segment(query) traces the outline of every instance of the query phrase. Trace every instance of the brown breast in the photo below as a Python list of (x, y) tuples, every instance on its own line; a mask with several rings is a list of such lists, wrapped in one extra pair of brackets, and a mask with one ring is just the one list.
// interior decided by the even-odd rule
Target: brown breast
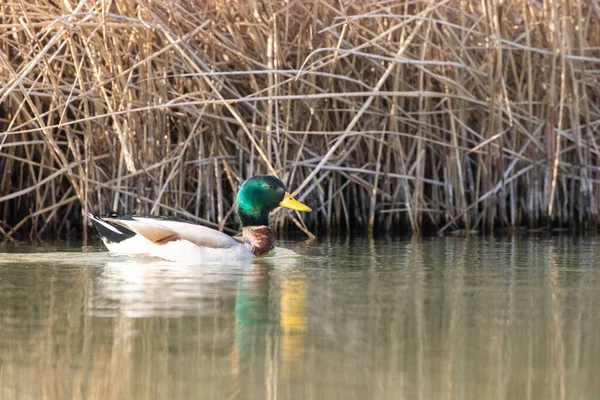
[(242, 227), (242, 237), (243, 241), (249, 243), (251, 246), (251, 250), (255, 256), (263, 255), (267, 253), (275, 247), (275, 241), (271, 230), (269, 226), (257, 226), (253, 227)]

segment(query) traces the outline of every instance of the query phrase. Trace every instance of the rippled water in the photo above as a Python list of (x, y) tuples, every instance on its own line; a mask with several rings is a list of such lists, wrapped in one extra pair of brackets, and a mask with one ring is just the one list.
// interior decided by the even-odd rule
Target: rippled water
[(229, 265), (180, 266), (167, 262), (111, 256), (99, 246), (0, 246), (0, 399), (411, 399), (597, 399), (600, 392), (600, 241), (594, 238), (555, 237), (511, 238), (496, 239), (454, 238), (423, 240), (351, 240), (278, 243), (298, 254), (280, 253), (276, 257)]

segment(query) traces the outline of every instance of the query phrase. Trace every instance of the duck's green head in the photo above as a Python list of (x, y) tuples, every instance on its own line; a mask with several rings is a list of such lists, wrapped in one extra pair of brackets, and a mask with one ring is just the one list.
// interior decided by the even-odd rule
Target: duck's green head
[(236, 210), (241, 220), (242, 226), (257, 226), (268, 225), (268, 218), (270, 211), (279, 206), (307, 212), (312, 210), (310, 208), (294, 199), (286, 190), (285, 186), (278, 178), (271, 176), (256, 176), (246, 180), (241, 186), (238, 192), (236, 203), (237, 207)]

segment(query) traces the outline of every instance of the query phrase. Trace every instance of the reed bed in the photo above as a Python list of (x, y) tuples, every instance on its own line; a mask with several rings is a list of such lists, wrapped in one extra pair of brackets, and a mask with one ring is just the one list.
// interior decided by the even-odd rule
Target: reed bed
[(488, 1), (447, 0), (443, 1), (227, 0), (124, 0), (102, 1), (2, 0), (0, 10), (0, 238), (57, 236), (80, 232), (87, 238), (86, 212), (133, 212), (173, 215), (227, 230), (236, 229), (232, 199), (242, 180), (255, 174), (276, 174), (315, 211), (305, 215), (277, 212), (276, 227), (296, 226), (305, 231), (409, 231), (413, 232), (490, 231), (500, 228), (567, 226), (597, 228), (600, 196), (598, 130), (600, 123), (600, 1)]

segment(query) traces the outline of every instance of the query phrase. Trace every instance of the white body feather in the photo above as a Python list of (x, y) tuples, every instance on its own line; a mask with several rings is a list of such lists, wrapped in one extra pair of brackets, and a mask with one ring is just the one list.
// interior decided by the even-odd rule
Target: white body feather
[[(140, 217), (135, 216), (130, 219), (118, 219), (119, 223), (137, 234), (133, 237), (117, 242), (112, 242), (103, 237), (103, 242), (111, 253), (131, 255), (146, 255), (185, 264), (197, 264), (215, 261), (231, 261), (253, 257), (249, 245), (238, 242), (230, 236), (216, 230), (202, 226), (179, 221)], [(148, 239), (154, 234), (162, 235), (167, 234), (177, 234), (178, 240), (171, 240), (160, 244)], [(89, 216), (106, 228), (118, 234), (120, 231), (98, 217)]]
[(146, 255), (180, 263), (187, 265), (218, 261), (231, 261), (240, 260), (252, 257), (253, 255), (249, 248), (245, 244), (237, 243), (234, 247), (226, 248), (217, 248), (201, 247), (193, 243), (186, 240), (179, 240), (170, 242), (160, 245), (154, 243), (146, 239), (140, 235), (137, 235), (120, 243), (109, 243), (105, 242), (106, 247), (111, 253), (131, 255)]

